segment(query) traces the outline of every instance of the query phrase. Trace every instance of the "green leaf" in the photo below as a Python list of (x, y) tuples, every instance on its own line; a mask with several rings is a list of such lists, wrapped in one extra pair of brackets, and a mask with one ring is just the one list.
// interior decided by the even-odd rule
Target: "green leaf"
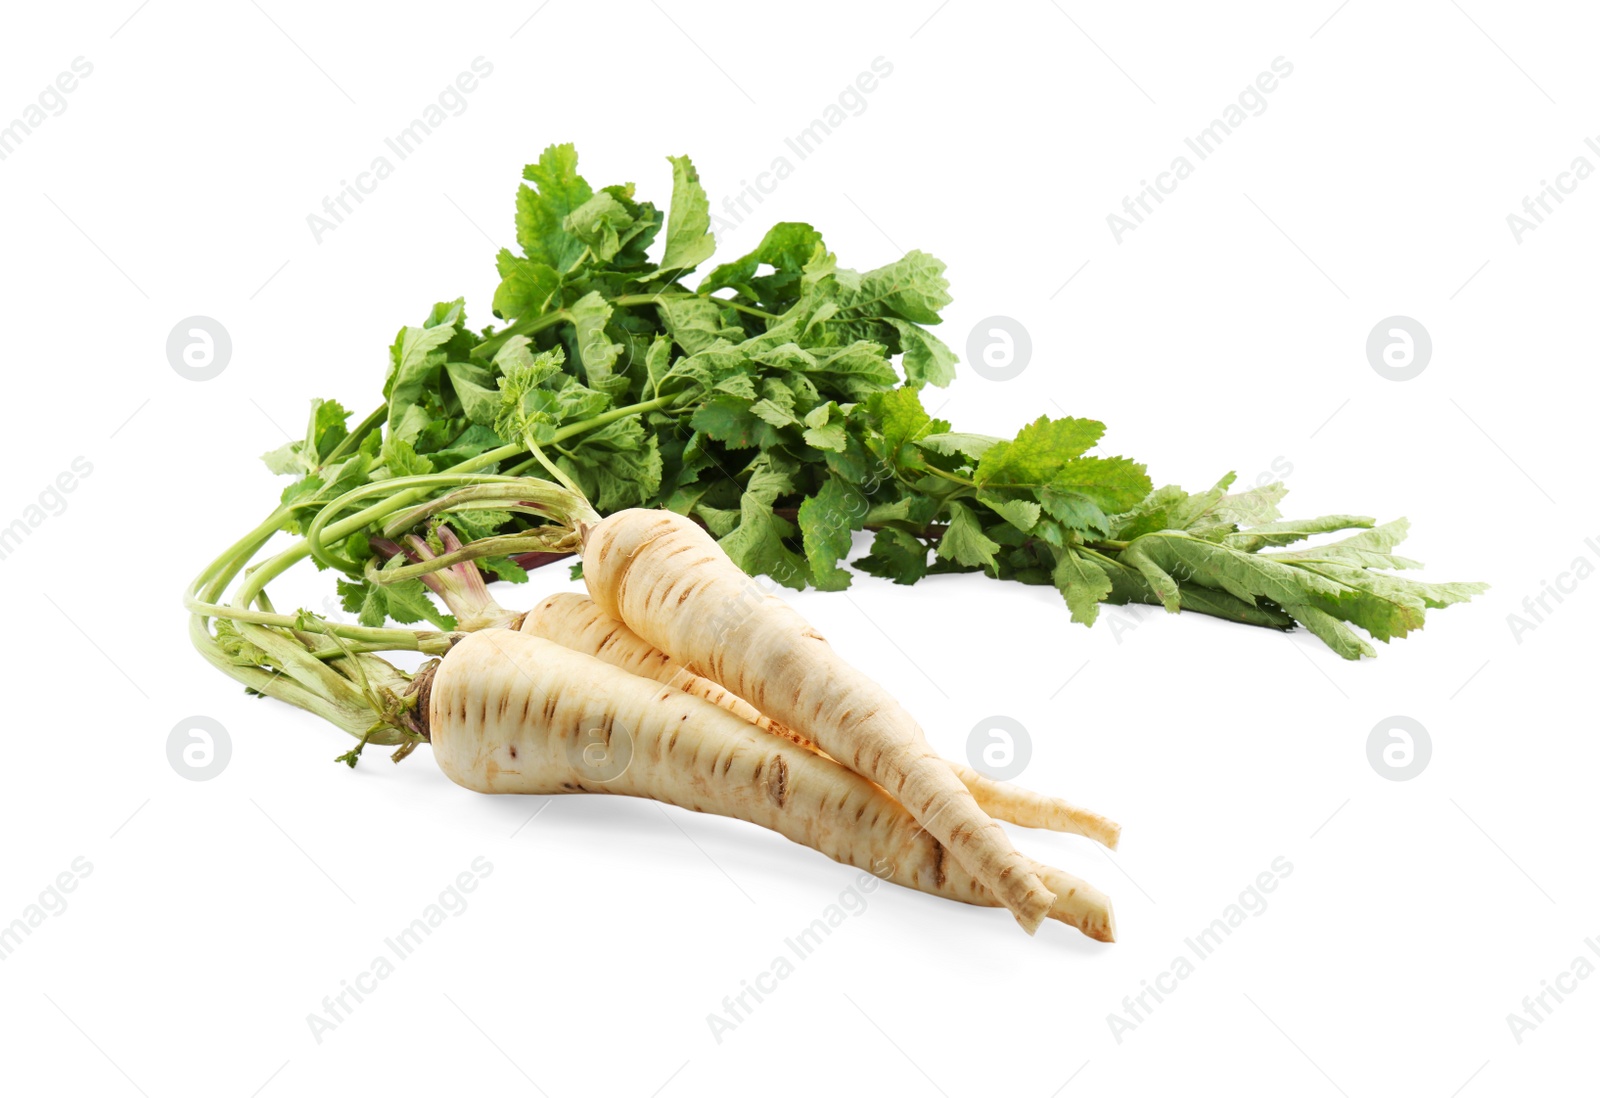
[(317, 470), (320, 465), (347, 436), (346, 426), (350, 413), (337, 401), (313, 399), (304, 438), (286, 443), (281, 447), (262, 456), (270, 471), (279, 475), (301, 475)]
[(529, 577), (528, 572), (511, 558), (507, 556), (481, 558), (477, 563), (482, 569), (491, 573), (498, 579), (513, 583), (522, 583), (527, 581)]
[(1151, 490), (1144, 466), (1122, 457), (1082, 457), (1065, 462), (1053, 473), (1051, 481), (1041, 492), (1041, 504), (1058, 520), (1075, 529), (1092, 529), (1103, 532), (1107, 526), (1106, 515), (1125, 509), (1143, 498)]
[(1114, 518), (1111, 523), (1110, 535), (1119, 540), (1131, 540), (1143, 534), (1173, 528), (1169, 518), (1173, 510), (1189, 498), (1188, 493), (1178, 486), (1168, 485), (1153, 491), (1137, 504)]
[(931, 419), (923, 408), (916, 390), (907, 386), (874, 394), (867, 400), (868, 407), (879, 422), (879, 429), (883, 437), (887, 455), (898, 463), (902, 447), (927, 435), (944, 433), (949, 425)]
[[(390, 584), (378, 584), (365, 581), (353, 582), (342, 580), (336, 581), (336, 590), (341, 597), (341, 604), (346, 611), (357, 614), (360, 624), (372, 628), (382, 628), (390, 618), (401, 625), (426, 620), (443, 630), (454, 630), (457, 624), (453, 618), (440, 612), (429, 599), (425, 588), (417, 578)], [(398, 556), (394, 562), (402, 562)]]
[(433, 471), (433, 465), (427, 458), (417, 455), (411, 444), (400, 438), (391, 436), (384, 441), (381, 453), (381, 460), (392, 476), (397, 477), (428, 474)]
[(744, 339), (742, 331), (726, 327), (721, 307), (711, 298), (694, 297), (686, 298), (664, 297), (656, 303), (665, 328), (687, 355), (695, 355), (712, 347), (720, 341), (736, 342)]
[(1139, 545), (1134, 544), (1122, 551), (1118, 557), (1120, 563), (1136, 568), (1164, 607), (1170, 613), (1179, 613), (1182, 603), (1182, 595), (1177, 581), (1150, 558)]
[(732, 395), (718, 395), (708, 400), (697, 409), (690, 418), (690, 427), (733, 449), (768, 448), (778, 443), (779, 437), (776, 429), (752, 413), (752, 402)]
[(936, 556), (943, 559), (953, 559), (959, 563), (971, 567), (982, 567), (993, 570), (996, 565), (994, 554), (1001, 546), (985, 536), (982, 527), (973, 511), (959, 502), (951, 501), (948, 505), (949, 523), (936, 548)]
[(1013, 526), (1023, 532), (1031, 531), (1039, 521), (1041, 508), (1039, 504), (1030, 500), (1005, 497), (995, 492), (980, 492), (977, 497), (979, 501), (992, 509)]
[(1087, 625), (1092, 625), (1098, 616), (1098, 605), (1112, 590), (1112, 583), (1102, 566), (1071, 547), (1053, 549), (1056, 562), (1051, 574), (1052, 580), (1068, 605), (1072, 620)]
[(455, 510), (448, 517), (448, 522), (465, 541), (469, 541), (490, 536), (503, 526), (510, 522), (512, 517), (510, 511), (495, 509), (474, 509)]
[(634, 217), (615, 193), (607, 189), (597, 192), (588, 200), (568, 213), (563, 220), (563, 229), (585, 244), (595, 258), (604, 263), (611, 262), (627, 241), (639, 231)]
[(813, 584), (822, 590), (843, 590), (851, 584), (850, 574), (837, 566), (847, 556), (851, 547), (851, 532), (860, 528), (867, 509), (865, 500), (858, 491), (838, 478), (829, 476), (818, 493), (802, 502), (798, 514), (798, 522)]
[(787, 472), (774, 466), (769, 458), (763, 457), (754, 462), (752, 475), (740, 500), (740, 519), (738, 527), (719, 540), (719, 544), (733, 561), (749, 575), (767, 574), (783, 585), (797, 590), (806, 587), (809, 575), (805, 561), (784, 545), (784, 539), (796, 533), (795, 527), (778, 516), (771, 510), (778, 496), (792, 489), (792, 481)]
[(925, 544), (908, 533), (892, 527), (877, 531), (870, 554), (852, 563), (856, 568), (871, 575), (887, 578), (898, 584), (911, 584), (923, 578), (928, 572), (928, 550)]
[(500, 407), (501, 393), (489, 370), (472, 363), (446, 362), (444, 368), (464, 412), (471, 423), (488, 426), (494, 423)]
[(848, 400), (861, 400), (894, 385), (898, 380), (881, 344), (864, 341), (858, 341), (820, 356), (812, 355), (815, 364), (804, 370), (807, 374), (819, 375)]
[(955, 379), (957, 358), (937, 336), (907, 321), (890, 318), (884, 321), (899, 335), (899, 343), (902, 353), (902, 366), (908, 386), (917, 387), (927, 383), (942, 388)]
[[(733, 288), (765, 309), (781, 312), (791, 306), (797, 297), (804, 267), (823, 246), (822, 236), (809, 225), (796, 222), (785, 222), (772, 226), (755, 250), (737, 260), (717, 266), (697, 288), (697, 293), (708, 294), (723, 288)], [(755, 275), (761, 264), (773, 267), (773, 273), (765, 276)]]
[(441, 367), (447, 356), (441, 348), (456, 335), (457, 326), (463, 319), (463, 300), (437, 306), (422, 327), (407, 327), (402, 329), (391, 349), (391, 363), (383, 392), (389, 404), (388, 432), (413, 442), (431, 417), (423, 404), (430, 390), (436, 390)]
[(818, 405), (806, 414), (803, 421), (806, 428), (802, 434), (806, 444), (822, 450), (843, 454), (848, 446), (847, 416), (834, 401)]
[(645, 372), (648, 382), (651, 396), (658, 396), (669, 390), (664, 390), (663, 385), (671, 365), (671, 340), (661, 335), (655, 335), (645, 355)]
[(1369, 517), (1345, 515), (1331, 515), (1303, 520), (1286, 520), (1259, 525), (1224, 537), (1223, 545), (1251, 553), (1264, 548), (1282, 547), (1318, 534), (1356, 528), (1372, 528), (1375, 520)]
[(923, 436), (917, 440), (917, 445), (923, 448), (945, 456), (961, 455), (976, 461), (995, 445), (1005, 440), (993, 436), (956, 432), (942, 432)]
[(1222, 589), (1247, 602), (1265, 597), (1288, 609), (1315, 594), (1338, 596), (1337, 586), (1314, 575), (1260, 555), (1240, 552), (1175, 531), (1168, 531), (1143, 536), (1130, 544), (1130, 548), (1137, 546), (1162, 568), (1185, 584), (1191, 582)]
[(1024, 485), (1042, 487), (1053, 482), (1056, 475), (1066, 463), (1084, 454), (1097, 443), (1104, 431), (1104, 425), (1096, 421), (1070, 417), (1053, 420), (1042, 416), (1022, 429), (1012, 441), (999, 443), (987, 448), (981, 456), (974, 479), (984, 485)]
[(573, 472), (599, 510), (606, 513), (651, 502), (661, 487), (663, 463), (656, 434), (647, 432), (638, 419), (625, 418), (586, 434), (577, 461), (563, 459), (562, 464)]
[(673, 167), (673, 193), (667, 223), (666, 245), (661, 265), (662, 271), (683, 271), (692, 269), (711, 257), (715, 249), (715, 238), (709, 231), (709, 203), (695, 168), (687, 156), (667, 158)]
[(388, 617), (400, 624), (408, 624), (425, 620), (444, 630), (453, 630), (456, 624), (453, 618), (440, 612), (431, 601), (425, 588), (419, 579), (411, 579), (383, 586), (381, 590), (386, 599)]
[(591, 186), (577, 173), (577, 154), (572, 144), (548, 146), (537, 162), (524, 168), (524, 178), (535, 185), (520, 187), (517, 196), (516, 230), (518, 241), (528, 259), (562, 272), (569, 270), (584, 252), (586, 244), (564, 228), (566, 217), (593, 197)]
[(941, 321), (940, 310), (951, 302), (947, 280), (943, 276), (945, 264), (929, 254), (913, 249), (900, 260), (860, 275), (860, 293), (846, 304), (851, 308), (864, 311), (869, 303), (881, 306), (881, 312), (874, 315), (888, 315), (921, 324), (937, 324)]
[(585, 295), (569, 307), (576, 338), (579, 356), (587, 383), (593, 389), (615, 396), (626, 389), (628, 379), (615, 376), (612, 370), (623, 349), (623, 344), (612, 342), (604, 329), (612, 314), (612, 306), (595, 290)]
[(508, 249), (502, 249), (497, 258), (497, 266), (501, 279), (493, 298), (492, 309), (497, 316), (508, 320), (541, 314), (560, 289), (560, 275), (549, 265), (513, 255)]

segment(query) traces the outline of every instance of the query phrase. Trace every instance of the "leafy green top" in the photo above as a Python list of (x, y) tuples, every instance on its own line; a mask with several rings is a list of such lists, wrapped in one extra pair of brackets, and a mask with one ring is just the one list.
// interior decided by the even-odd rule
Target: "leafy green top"
[[(293, 524), (353, 488), (392, 478), (442, 472), (521, 473), (539, 467), (583, 493), (602, 514), (632, 506), (663, 506), (700, 520), (741, 567), (792, 587), (847, 588), (853, 532), (875, 531), (870, 553), (850, 563), (863, 572), (910, 584), (930, 573), (970, 571), (1057, 587), (1076, 621), (1092, 624), (1101, 602), (1149, 602), (1283, 629), (1300, 622), (1348, 659), (1373, 652), (1351, 624), (1384, 641), (1421, 627), (1424, 610), (1469, 598), (1481, 584), (1424, 584), (1391, 574), (1413, 564), (1391, 554), (1405, 527), (1342, 514), (1298, 522), (1280, 520), (1281, 484), (1230, 495), (1231, 475), (1203, 493), (1153, 487), (1143, 464), (1094, 452), (1105, 426), (1091, 419), (1040, 417), (1008, 439), (959, 432), (924, 412), (918, 390), (952, 381), (957, 358), (930, 329), (950, 300), (943, 264), (920, 250), (864, 273), (840, 266), (814, 227), (794, 222), (775, 224), (749, 254), (715, 265), (693, 290), (682, 281), (714, 254), (707, 196), (688, 157), (670, 157), (674, 186), (666, 215), (627, 184), (594, 189), (578, 173), (574, 147), (558, 144), (526, 168), (516, 203), (517, 254), (501, 250), (493, 308), (501, 328), (469, 329), (462, 299), (436, 305), (420, 325), (402, 328), (391, 349), (381, 409), (353, 429), (339, 404), (315, 401), (305, 438), (266, 455), (269, 468), (298, 478), (284, 493)], [(357, 533), (340, 548), (365, 571), (339, 582), (346, 606), (370, 625), (427, 618), (446, 628), (415, 579), (385, 584), (368, 533)], [(536, 516), (488, 506), (454, 511), (450, 523), (468, 541), (527, 532)], [(1365, 531), (1321, 548), (1279, 551), (1310, 536), (1349, 529)], [(492, 555), (483, 564), (495, 574), (517, 579), (516, 562)]]

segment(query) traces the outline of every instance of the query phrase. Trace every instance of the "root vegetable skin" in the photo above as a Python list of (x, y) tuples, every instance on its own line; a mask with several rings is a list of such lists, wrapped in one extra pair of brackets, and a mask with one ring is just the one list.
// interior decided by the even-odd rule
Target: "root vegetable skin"
[[(801, 747), (821, 751), (808, 737), (760, 713), (755, 707), (722, 686), (691, 671), (608, 615), (590, 599), (573, 592), (563, 592), (547, 597), (521, 617), (517, 629), (595, 657), (631, 673), (651, 679), (717, 705), (766, 732), (780, 736)], [(951, 762), (950, 767), (988, 815), (1017, 825), (1083, 835), (1116, 850), (1120, 837), (1120, 826), (1103, 816), (1076, 807), (1064, 801), (989, 778), (967, 766)]]
[(804, 619), (779, 599), (763, 595), (702, 528), (689, 519), (667, 511), (630, 509), (612, 515), (584, 532), (583, 573), (591, 598), (606, 614), (623, 622), (645, 640), (789, 727), (806, 729), (825, 752), (857, 773), (879, 784), (947, 848), (953, 857), (1002, 902), (1030, 934), (1051, 911), (1054, 897), (1034, 865), (1014, 849), (1001, 827), (983, 812), (967, 788), (929, 746), (919, 726), (884, 689), (838, 656)]
[[(982, 906), (1002, 906), (996, 896), (949, 855), (946, 848), (880, 787), (822, 755), (761, 731), (723, 708), (544, 639), (512, 631), (490, 630), (466, 637), (439, 663), (428, 691), (428, 722), (434, 754), (445, 774), (460, 785), (485, 793), (551, 794), (584, 792), (632, 795), (757, 823), (837, 860), (930, 894)], [(1026, 868), (1050, 882), (1053, 896), (1045, 914), (1103, 942), (1115, 939), (1109, 900), (1096, 889), (1058, 870), (1028, 862)]]

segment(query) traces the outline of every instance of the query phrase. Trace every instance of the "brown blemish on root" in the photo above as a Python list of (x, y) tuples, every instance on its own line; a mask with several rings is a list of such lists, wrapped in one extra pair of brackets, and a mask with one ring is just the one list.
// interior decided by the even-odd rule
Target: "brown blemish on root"
[(782, 756), (774, 756), (767, 785), (768, 794), (780, 809), (784, 806), (787, 793), (787, 765)]

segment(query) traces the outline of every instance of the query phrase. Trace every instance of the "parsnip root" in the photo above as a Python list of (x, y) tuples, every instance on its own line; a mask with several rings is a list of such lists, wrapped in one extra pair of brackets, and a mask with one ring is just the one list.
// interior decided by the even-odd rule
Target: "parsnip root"
[[(799, 746), (821, 752), (821, 748), (804, 735), (760, 713), (755, 707), (715, 682), (694, 673), (607, 614), (590, 599), (573, 591), (550, 595), (527, 612), (516, 625), (519, 630), (557, 643), (716, 704), (764, 731), (782, 737)], [(992, 779), (961, 763), (948, 764), (988, 816), (1022, 826), (1082, 835), (1115, 850), (1120, 837), (1120, 826), (1111, 820), (1055, 798)]]
[(969, 791), (928, 744), (918, 724), (884, 689), (838, 656), (821, 636), (782, 600), (763, 595), (702, 528), (686, 517), (662, 510), (621, 510), (584, 531), (583, 570), (590, 596), (603, 610), (652, 644), (792, 728), (805, 728), (828, 755), (882, 786), (949, 850), (952, 856), (1001, 901), (1029, 934), (1051, 913), (1054, 896), (1030, 861), (1016, 851), (1001, 826), (984, 813)]
[[(997, 895), (948, 854), (948, 849), (882, 788), (831, 759), (762, 731), (719, 706), (535, 636), (504, 630), (488, 630), (465, 637), (434, 670), (427, 694), (428, 730), (438, 764), (453, 781), (480, 792), (538, 794), (589, 792), (632, 795), (757, 823), (840, 861), (925, 893), (980, 906), (1004, 906)], [(1068, 874), (1027, 861), (1027, 870), (1049, 880), (1051, 900), (1044, 914), (1101, 941), (1114, 940), (1114, 921), (1109, 901), (1100, 891)]]

